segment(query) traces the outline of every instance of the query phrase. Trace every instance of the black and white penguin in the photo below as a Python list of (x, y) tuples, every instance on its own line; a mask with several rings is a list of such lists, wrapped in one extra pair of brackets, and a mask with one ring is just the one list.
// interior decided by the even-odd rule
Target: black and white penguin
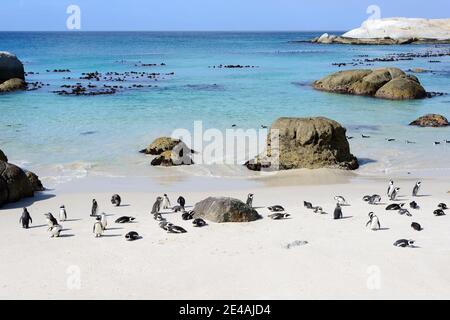
[(50, 212), (43, 215), (47, 216), (46, 217), (48, 227), (48, 231), (50, 231), (54, 226), (58, 225), (58, 223), (56, 219)]
[(411, 217), (413, 215), (406, 209), (401, 208), (401, 209), (398, 210), (398, 213), (401, 215), (406, 215)]
[(183, 209), (185, 206), (185, 202), (186, 204), (185, 198), (183, 196), (179, 196), (178, 200), (177, 198), (177, 202)]
[(392, 192), (393, 192), (395, 188), (394, 185), (394, 181), (392, 180), (390, 180), (389, 185), (387, 191), (387, 195), (390, 199)]
[(420, 208), (416, 202), (415, 201), (411, 201), (413, 202), (410, 202), (410, 208), (415, 209), (419, 209)]
[(115, 223), (129, 223), (135, 220), (135, 218), (134, 217), (126, 216), (122, 216), (115, 220)]
[(23, 228), (27, 229), (29, 228), (29, 224), (32, 223), (32, 219), (27, 209), (28, 208), (23, 208), (23, 211), (21, 216), (19, 220), (19, 223), (21, 223)]
[(336, 219), (341, 219), (343, 216), (340, 204), (338, 203), (337, 202), (333, 217), (336, 221)]
[(375, 231), (380, 229), (381, 228), (379, 218), (372, 212), (371, 212), (367, 215), (369, 216), (369, 221), (366, 223), (366, 227), (369, 227), (370, 225), (370, 229)]
[(274, 213), (267, 216), (269, 217), (273, 220), (279, 220), (286, 219), (291, 216), (289, 215), (291, 214), (276, 212), (278, 213)]
[(438, 208), (440, 208), (442, 210), (447, 210), (448, 208), (446, 204), (444, 203), (440, 203), (438, 204)]
[(184, 228), (174, 225), (173, 224), (166, 221), (162, 221), (159, 225), (160, 227), (169, 233), (185, 233), (187, 232)]
[(140, 239), (141, 239), (141, 237), (138, 233), (134, 231), (132, 231), (128, 232), (125, 236), (125, 239), (128, 241), (134, 241)]
[(441, 209), (438, 209), (434, 210), (433, 214), (436, 216), (442, 216), (446, 215), (444, 211)]
[(107, 224), (107, 220), (105, 212), (104, 214), (103, 212), (100, 216), (100, 221), (103, 229), (106, 230)]
[(161, 203), (162, 205), (163, 198), (158, 196), (156, 199), (156, 200), (152, 207), (151, 214), (159, 213), (161, 208)]
[(254, 194), (250, 193), (249, 193), (247, 197), (246, 204), (248, 206), (252, 208), (252, 206)]
[(98, 216), (96, 219), (96, 223), (95, 221), (93, 228), (93, 232), (96, 238), (102, 236), (104, 229), (101, 222), (101, 217)]
[(185, 220), (191, 220), (193, 219), (194, 211), (190, 211), (188, 212), (184, 212), (182, 215), (182, 219)]
[(60, 207), (59, 216), (59, 220), (62, 221), (66, 221), (67, 219), (67, 213), (64, 205), (61, 205)]
[(193, 223), (194, 227), (202, 227), (207, 225), (207, 224), (204, 220), (200, 218), (195, 218), (197, 219), (194, 219), (192, 223)]
[(163, 209), (169, 209), (171, 207), (170, 200), (167, 194), (164, 194), (163, 197), (162, 205)]
[(402, 239), (395, 241), (393, 245), (399, 247), (413, 247), (415, 242), (414, 240)]
[(268, 207), (268, 210), (274, 212), (278, 212), (285, 211), (285, 209), (280, 205), (276, 205)]
[(312, 209), (313, 208), (312, 203), (305, 201), (304, 202), (304, 207), (308, 209)]
[(347, 205), (347, 203), (344, 197), (342, 196), (335, 196), (334, 198), (340, 206), (345, 205)]
[(421, 181), (417, 181), (415, 185), (412, 192), (412, 196), (416, 197), (420, 188), (421, 184)]
[(62, 226), (58, 224), (56, 224), (52, 226), (49, 230), (51, 234), (51, 238), (55, 238), (59, 237), (62, 230)]
[(117, 207), (121, 205), (121, 198), (118, 194), (114, 194), (111, 199), (111, 203)]
[(400, 210), (404, 205), (404, 203), (399, 204), (393, 203), (394, 204), (389, 204), (386, 208), (386, 210)]
[(390, 200), (393, 201), (395, 201), (398, 195), (398, 193), (400, 189), (399, 187), (395, 187), (390, 196)]
[(323, 213), (323, 208), (319, 206), (314, 207), (312, 208), (314, 213), (324, 214)]
[(363, 197), (363, 201), (368, 202), (370, 200), (371, 196), (370, 195), (366, 195)]
[(371, 196), (370, 197), (368, 201), (369, 204), (374, 205), (381, 202), (381, 196), (376, 194), (375, 194)]
[(185, 212), (185, 208), (179, 205), (175, 206), (171, 209), (175, 212)]
[(92, 201), (91, 216), (97, 216), (98, 206), (98, 204), (96, 200), (94, 198)]
[(419, 231), (423, 230), (420, 224), (416, 222), (412, 222), (411, 225), (411, 226), (414, 230)]

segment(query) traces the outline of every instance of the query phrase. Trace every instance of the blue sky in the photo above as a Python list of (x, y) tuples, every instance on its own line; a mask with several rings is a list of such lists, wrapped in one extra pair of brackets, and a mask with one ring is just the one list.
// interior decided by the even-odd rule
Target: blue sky
[(361, 22), (370, 16), (366, 12), (368, 5), (377, 5), (381, 11), (381, 17), (404, 16), (408, 17), (447, 18), (450, 12), (450, 0), (335, 0), (225, 0), (98, 0), (1, 0), (0, 10), (0, 31), (37, 30), (66, 30), (66, 8), (73, 3), (81, 8), (81, 31), (104, 30), (221, 30), (345, 30), (359, 26)]

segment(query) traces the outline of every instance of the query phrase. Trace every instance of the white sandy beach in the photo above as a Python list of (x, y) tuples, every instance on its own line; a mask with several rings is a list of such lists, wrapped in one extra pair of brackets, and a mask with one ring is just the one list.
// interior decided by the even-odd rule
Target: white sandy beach
[[(239, 181), (224, 185), (226, 189), (205, 188), (201, 191), (182, 191), (189, 206), (211, 195), (230, 196), (245, 199), (248, 192), (255, 192), (254, 206), (265, 218), (255, 222), (218, 224), (212, 223), (203, 228), (194, 228), (190, 221), (182, 221), (180, 214), (170, 213), (165, 215), (169, 221), (183, 226), (188, 232), (184, 234), (168, 234), (160, 228), (149, 212), (155, 197), (167, 191), (173, 203), (180, 193), (161, 189), (160, 193), (115, 190), (122, 195), (124, 205), (116, 208), (110, 204), (111, 193), (82, 192), (50, 190), (33, 203), (30, 199), (1, 208), (0, 283), (0, 299), (32, 298), (43, 299), (340, 299), (450, 299), (450, 275), (447, 271), (450, 260), (450, 215), (436, 218), (432, 213), (440, 201), (450, 203), (449, 180), (424, 180), (421, 195), (415, 199), (421, 206), (421, 210), (411, 210), (413, 217), (402, 216), (395, 212), (385, 211), (385, 205), (372, 206), (362, 201), (363, 195), (376, 193), (381, 194), (385, 203), (387, 182), (384, 178), (370, 180), (346, 178), (331, 184), (314, 184), (292, 183), (292, 175), (289, 183), (283, 183), (286, 179), (269, 178), (266, 183), (250, 188), (239, 188)], [(61, 238), (50, 239), (43, 214), (50, 211), (57, 216), (60, 204), (65, 204), (70, 220), (62, 223), (64, 230)], [(89, 217), (91, 198), (97, 198), (101, 211), (108, 213), (109, 225), (104, 237), (95, 239), (92, 233), (93, 218)], [(281, 203), (293, 219), (275, 221), (267, 218), (268, 210), (264, 207)], [(344, 196), (351, 205), (343, 208), (345, 220), (332, 220), (335, 193)], [(376, 232), (365, 229), (368, 211), (374, 211), (381, 220), (382, 230)], [(401, 188), (400, 201), (411, 201), (410, 195), (415, 179), (395, 181)], [(34, 222), (31, 229), (23, 230), (18, 221), (24, 205), (28, 206)], [(419, 248), (396, 248), (392, 242), (402, 238), (413, 238)], [(319, 215), (303, 207), (304, 199), (322, 207), (329, 214)], [(114, 220), (121, 215), (129, 215), (137, 218), (134, 224), (115, 224)], [(123, 235), (132, 230), (137, 231), (143, 238), (134, 242), (126, 242)], [(297, 240), (309, 241), (307, 245), (286, 249), (285, 245)], [(419, 222), (425, 230), (420, 232), (414, 231), (409, 225), (414, 221)]]

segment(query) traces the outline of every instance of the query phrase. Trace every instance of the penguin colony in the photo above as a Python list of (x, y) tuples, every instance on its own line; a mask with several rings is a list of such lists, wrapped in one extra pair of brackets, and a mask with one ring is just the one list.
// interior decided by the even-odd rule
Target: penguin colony
[[(169, 222), (163, 215), (170, 213), (180, 213), (183, 220), (192, 220), (192, 226), (198, 228), (207, 226), (207, 224), (203, 219), (199, 218), (194, 219), (194, 210), (186, 211), (186, 201), (183, 196), (179, 196), (177, 200), (177, 205), (172, 206), (168, 195), (164, 194), (155, 199), (150, 213), (160, 228), (168, 233), (187, 233), (186, 229)], [(47, 222), (47, 230), (50, 234), (50, 238), (59, 238), (63, 229), (61, 222), (67, 222), (68, 214), (64, 205), (61, 205), (59, 209), (59, 222), (50, 212), (44, 214)], [(100, 238), (107, 230), (108, 222), (107, 215), (103, 212), (99, 214), (99, 206), (96, 200), (93, 198), (91, 208), (90, 217), (95, 218), (92, 229), (95, 238)], [(409, 210), (405, 207), (406, 203), (402, 202), (395, 202), (386, 205), (385, 210), (391, 212), (396, 212), (400, 215), (412, 217), (411, 212), (420, 210), (419, 204), (415, 201), (409, 202)], [(273, 220), (282, 220), (289, 219), (292, 215), (286, 212), (282, 205), (276, 204), (266, 208), (270, 213), (267, 217)], [(344, 212), (345, 206), (351, 206), (342, 195), (336, 195), (333, 199), (337, 202), (332, 217), (335, 220), (345, 219)], [(376, 231), (381, 229), (381, 223), (379, 218), (372, 210), (368, 214), (368, 220), (365, 226), (369, 230)], [(386, 193), (387, 199), (391, 201), (399, 201), (399, 194), (400, 188), (395, 186), (394, 181), (390, 180)], [(32, 218), (27, 208), (24, 208), (19, 221), (24, 229), (28, 229), (33, 222)], [(383, 205), (381, 196), (377, 194), (363, 196), (362, 200), (373, 206)], [(315, 205), (307, 201), (303, 201), (303, 206), (308, 210), (317, 214), (327, 214), (321, 206)], [(414, 247), (415, 240), (409, 239), (399, 239), (392, 244), (397, 247)], [(445, 212), (448, 208), (445, 203), (439, 203), (433, 213), (436, 216), (443, 216), (447, 214)], [(134, 223), (136, 218), (129, 216), (121, 216), (114, 221), (119, 224)], [(143, 238), (135, 231), (131, 231), (125, 234), (126, 241), (133, 241)], [(120, 207), (122, 200), (118, 194), (114, 194), (111, 199), (112, 206)], [(411, 193), (412, 197), (418, 197), (421, 185), (419, 180), (414, 186)], [(254, 193), (247, 194), (246, 205), (253, 208)], [(412, 222), (410, 226), (413, 230), (418, 231), (424, 230), (422, 226), (417, 222)]]

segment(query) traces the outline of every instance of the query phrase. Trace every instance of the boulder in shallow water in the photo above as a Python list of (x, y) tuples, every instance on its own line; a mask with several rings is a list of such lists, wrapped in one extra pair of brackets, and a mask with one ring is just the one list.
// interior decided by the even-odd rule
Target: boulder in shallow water
[(314, 82), (313, 87), (318, 90), (337, 93), (372, 96), (379, 98), (398, 100), (409, 99), (421, 99), (427, 97), (427, 93), (420, 83), (417, 77), (411, 75), (407, 75), (401, 70), (397, 68), (381, 68), (372, 70), (368, 69), (361, 69), (340, 71), (325, 77), (319, 80)]
[(228, 222), (249, 222), (257, 220), (261, 218), (257, 211), (238, 199), (226, 197), (209, 197), (197, 203), (194, 208), (194, 218), (204, 218), (210, 221), (219, 223)]
[(267, 155), (260, 155), (254, 160), (246, 163), (247, 168), (258, 171), (262, 168), (270, 168), (274, 161), (267, 156), (274, 157), (278, 154), (278, 163), (279, 169), (284, 170), (303, 168), (315, 169), (320, 168), (334, 168), (350, 170), (357, 169), (359, 165), (356, 157), (351, 154), (349, 144), (346, 137), (346, 129), (337, 122), (333, 120), (323, 117), (299, 118), (284, 117), (276, 120), (272, 125), (269, 134), (279, 132), (279, 145), (277, 150), (272, 149), (270, 138), (268, 139), (267, 146)]
[(8, 52), (0, 52), (0, 84), (8, 80), (16, 78), (24, 80), (25, 78), (24, 68), (22, 62), (14, 55)]
[(15, 91), (21, 90), (25, 90), (27, 86), (24, 80), (16, 78), (14, 78), (9, 80), (8, 80), (0, 84), (0, 93), (10, 92)]
[(151, 155), (161, 155), (163, 152), (170, 151), (182, 141), (178, 139), (174, 139), (170, 137), (160, 137), (156, 139), (146, 148), (139, 152)]
[(375, 97), (380, 98), (396, 100), (422, 99), (428, 96), (425, 90), (418, 81), (417, 77), (411, 76), (403, 76), (395, 78), (387, 83), (383, 86), (376, 92)]
[(411, 125), (423, 127), (445, 127), (449, 125), (448, 119), (443, 116), (438, 114), (429, 114), (422, 116), (409, 124)]
[(41, 182), (36, 174), (30, 171), (28, 171), (27, 170), (26, 175), (32, 187), (33, 191), (37, 192), (42, 191), (46, 190), (45, 189), (43, 186), (42, 182)]

